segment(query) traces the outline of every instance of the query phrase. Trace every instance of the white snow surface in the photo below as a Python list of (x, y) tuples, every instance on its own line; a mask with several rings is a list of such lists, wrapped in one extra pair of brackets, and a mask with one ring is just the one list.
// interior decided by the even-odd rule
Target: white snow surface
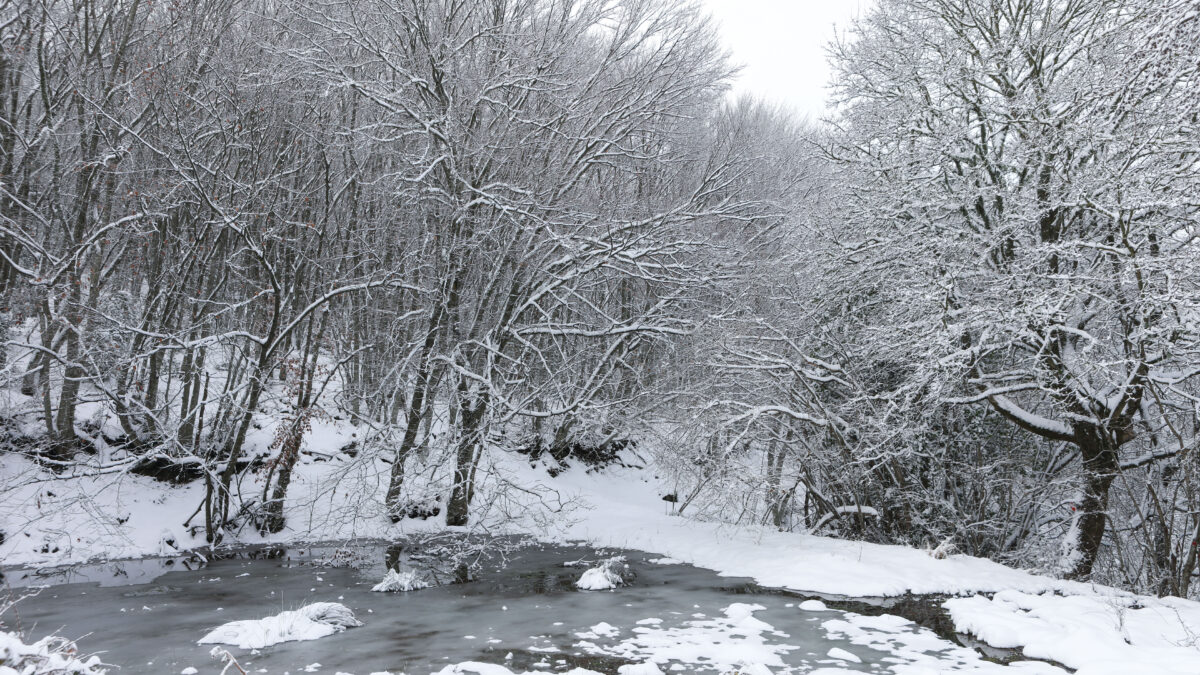
[[(1061, 668), (1039, 661), (1021, 661), (1005, 666), (986, 661), (974, 650), (953, 644), (901, 617), (889, 615), (869, 616), (848, 613), (840, 618), (824, 621), (821, 626), (831, 638), (847, 640), (853, 644), (891, 654), (883, 660), (891, 665), (888, 671), (897, 675), (926, 675), (945, 672), (968, 673), (975, 675), (1016, 675), (1015, 671), (1025, 675), (1068, 675)], [(835, 649), (828, 654), (836, 659), (842, 659), (836, 653), (845, 650)]]
[(621, 574), (621, 568), (627, 567), (626, 559), (621, 555), (601, 561), (597, 566), (587, 569), (576, 582), (576, 586), (581, 590), (590, 591), (611, 590), (625, 585), (625, 581)]
[(1175, 598), (1137, 598), (1115, 595), (1039, 595), (1014, 591), (1001, 591), (990, 599), (984, 596), (948, 600), (945, 604), (958, 630), (971, 633), (992, 646), (1018, 648), (1028, 657), (1053, 660), (1076, 670), (1077, 675), (1124, 675), (1130, 673), (1152, 673), (1160, 675), (1200, 675), (1200, 632), (1200, 605)]
[(364, 625), (355, 618), (352, 611), (343, 604), (330, 602), (318, 602), (262, 619), (234, 621), (215, 628), (198, 641), (199, 644), (224, 644), (246, 649), (260, 649), (284, 642), (314, 640), (340, 632), (349, 627), (356, 627)]
[(109, 671), (101, 667), (99, 657), (93, 656), (80, 660), (75, 653), (75, 647), (73, 643), (59, 638), (49, 637), (30, 644), (25, 643), (18, 634), (0, 631), (0, 675), (103, 675)]
[[(954, 554), (938, 560), (919, 549), (871, 544), (674, 516), (658, 496), (676, 488), (655, 478), (656, 468), (612, 468), (591, 474), (575, 466), (553, 478), (518, 454), (492, 453), (480, 467), (479, 503), (491, 503), (488, 491), (501, 484), (522, 485), (522, 492), (504, 497), (504, 520), (477, 519), (491, 533), (530, 534), (549, 543), (582, 542), (597, 547), (641, 550), (677, 562), (707, 568), (729, 576), (751, 577), (759, 584), (810, 593), (853, 597), (937, 593), (961, 596), (997, 593), (993, 600), (981, 595), (946, 602), (956, 626), (995, 646), (1022, 649), (1027, 657), (1052, 659), (1088, 675), (1112, 673), (1147, 674), (1200, 673), (1200, 602), (1142, 597), (1107, 587), (1065, 581), (1010, 568), (987, 560)], [(87, 477), (52, 476), (19, 455), (0, 455), (0, 482), (22, 486), (6, 492), (0, 503), (0, 529), (8, 535), (0, 549), (5, 564), (58, 565), (98, 558), (122, 558), (157, 555), (168, 537), (180, 551), (203, 544), (180, 526), (202, 501), (203, 484), (174, 487), (147, 478), (119, 472)], [(409, 532), (445, 528), (440, 519), (406, 520), (394, 526), (381, 510), (389, 465), (365, 454), (353, 459), (326, 453), (329, 461), (301, 461), (285, 506), (288, 528), (264, 539), (246, 527), (245, 543), (333, 540), (371, 537), (389, 540)], [(355, 433), (348, 425), (326, 424), (306, 437), (305, 450), (339, 448)], [(266, 448), (273, 435), (267, 422), (251, 441)], [(263, 487), (250, 475), (245, 489), (257, 494)], [(1025, 671), (1036, 672), (1041, 665), (1021, 665)]]
[(615, 637), (620, 633), (619, 629), (612, 625), (606, 622), (601, 622), (590, 627), (589, 631), (578, 632), (574, 635), (582, 639), (589, 639), (593, 640), (603, 637)]
[(620, 579), (612, 576), (606, 568), (600, 567), (587, 569), (576, 583), (576, 585), (580, 590), (595, 591), (616, 589), (620, 584)]
[(555, 487), (565, 495), (574, 495), (593, 507), (576, 511), (572, 520), (541, 535), (545, 541), (584, 541), (595, 546), (641, 550), (669, 557), (680, 562), (710, 569), (727, 575), (752, 577), (762, 585), (820, 594), (876, 597), (934, 593), (959, 594), (1013, 589), (1036, 593), (1044, 591), (1095, 593), (1092, 586), (1035, 575), (983, 559), (955, 554), (939, 560), (920, 549), (851, 541), (779, 531), (773, 528), (699, 521), (665, 513), (648, 471), (620, 467), (596, 475), (570, 470), (555, 478)]
[(647, 662), (640, 664), (621, 665), (618, 669), (618, 675), (664, 675), (663, 671), (654, 662)]
[[(559, 476), (594, 506), (553, 538), (583, 540), (593, 545), (642, 550), (728, 575), (753, 577), (759, 584), (804, 592), (855, 597), (903, 595), (907, 593), (963, 595), (997, 593), (993, 602), (981, 596), (946, 601), (957, 629), (972, 634), (993, 646), (1020, 649), (1027, 658), (1054, 660), (1078, 671), (1079, 675), (1200, 675), (1200, 603), (1175, 598), (1161, 599), (1136, 595), (1104, 586), (1066, 581), (1010, 568), (988, 560), (955, 554), (938, 560), (921, 550), (776, 531), (772, 529), (693, 520), (664, 513), (654, 485), (642, 471), (620, 469), (593, 476), (571, 471)], [(929, 631), (915, 632), (911, 625), (898, 637), (872, 642), (860, 631), (853, 637), (884, 650), (906, 652), (904, 668), (894, 672), (907, 674), (941, 672), (947, 667), (919, 650), (953, 647)], [(968, 672), (992, 672), (993, 664), (980, 661), (972, 650), (962, 650), (958, 667)], [(1024, 673), (1063, 673), (1060, 669), (1033, 660), (1008, 666)]]
[(688, 664), (700, 664), (726, 671), (749, 672), (753, 669), (765, 667), (781, 668), (785, 666), (782, 656), (798, 648), (784, 644), (772, 644), (767, 636), (786, 637), (770, 625), (754, 617), (753, 613), (766, 608), (760, 605), (735, 603), (725, 608), (723, 617), (690, 621), (679, 627), (661, 628), (660, 621), (640, 622), (633, 629), (634, 636), (613, 645), (599, 645), (590, 641), (578, 642), (576, 646), (589, 653), (622, 657), (631, 660), (656, 664), (660, 667), (669, 663)]
[(830, 658), (857, 663), (861, 663), (863, 660), (856, 655), (844, 649), (835, 647), (829, 650), (827, 654)]

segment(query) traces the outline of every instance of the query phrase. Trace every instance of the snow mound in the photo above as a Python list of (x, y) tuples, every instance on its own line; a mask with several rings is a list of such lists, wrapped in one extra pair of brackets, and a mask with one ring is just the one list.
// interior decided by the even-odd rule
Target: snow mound
[(828, 650), (827, 654), (830, 658), (857, 663), (862, 663), (862, 659), (850, 652), (836, 647)]
[(1126, 675), (1132, 673), (1152, 673), (1156, 675), (1200, 675), (1200, 605), (1176, 598), (1138, 598), (1031, 594), (1010, 590), (997, 593), (990, 599), (984, 596), (952, 599), (944, 603), (958, 631), (971, 633), (994, 647), (1021, 648), (1026, 657), (1053, 660), (1087, 675)]
[(76, 658), (76, 648), (73, 642), (60, 638), (49, 637), (32, 644), (25, 644), (17, 634), (0, 631), (0, 675), (103, 675), (108, 671), (100, 667), (100, 660), (94, 656), (82, 661)]
[(590, 640), (595, 640), (608, 637), (616, 637), (620, 633), (619, 629), (606, 622), (601, 622), (594, 625), (587, 631), (576, 632), (575, 636), (581, 639)]
[(389, 569), (383, 580), (370, 589), (376, 592), (406, 592), (428, 588), (430, 583), (414, 571), (406, 571), (400, 572)]
[(356, 627), (364, 625), (355, 618), (351, 610), (340, 603), (322, 602), (307, 605), (296, 610), (284, 611), (279, 614), (261, 619), (236, 621), (225, 624), (213, 630), (199, 640), (198, 644), (228, 644), (244, 649), (259, 649), (283, 642), (313, 640), (340, 632), (349, 627)]
[(588, 591), (609, 590), (626, 585), (632, 581), (634, 575), (624, 556), (616, 556), (602, 561), (596, 566), (586, 570), (576, 583), (578, 589)]

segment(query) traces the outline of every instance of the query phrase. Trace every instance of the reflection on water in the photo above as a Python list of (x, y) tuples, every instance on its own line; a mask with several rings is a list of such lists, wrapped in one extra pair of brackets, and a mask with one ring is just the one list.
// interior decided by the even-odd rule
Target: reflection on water
[(131, 560), (53, 568), (37, 569), (18, 568), (5, 570), (5, 579), (13, 589), (39, 586), (82, 583), (93, 583), (105, 587), (148, 583), (177, 568), (188, 570), (199, 569), (204, 563), (182, 557), (175, 558)]
[(103, 587), (131, 585), (150, 583), (166, 573), (179, 570), (190, 571), (201, 570), (214, 561), (243, 559), (250, 560), (266, 560), (288, 558), (289, 549), (277, 545), (234, 549), (221, 549), (193, 552), (180, 556), (120, 560), (55, 567), (34, 568), (16, 567), (4, 569), (4, 581), (13, 589), (81, 583), (93, 583)]

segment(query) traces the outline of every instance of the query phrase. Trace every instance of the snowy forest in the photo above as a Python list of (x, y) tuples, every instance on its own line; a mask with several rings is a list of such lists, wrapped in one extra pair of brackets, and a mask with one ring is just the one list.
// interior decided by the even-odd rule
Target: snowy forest
[(1200, 600), (1200, 4), (1193, 0), (876, 0), (826, 48), (832, 74), (828, 112), (817, 120), (731, 89), (740, 70), (702, 4), (673, 0), (0, 0), (0, 548), (6, 564), (51, 565), (246, 545), (455, 532), (473, 535), (542, 531), (583, 508), (563, 485), (604, 474), (611, 520), (624, 519), (625, 490), (648, 490), (657, 515), (744, 531), (905, 547), (935, 561), (984, 558), (1064, 583), (1080, 580), (1145, 599)]

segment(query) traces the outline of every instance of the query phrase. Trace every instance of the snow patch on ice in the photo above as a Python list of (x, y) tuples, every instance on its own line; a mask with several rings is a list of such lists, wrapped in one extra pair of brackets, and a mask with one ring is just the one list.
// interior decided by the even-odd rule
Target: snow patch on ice
[[(898, 673), (966, 672), (982, 675), (1007, 675), (1012, 672), (1008, 667), (983, 660), (974, 650), (959, 646), (944, 640), (931, 631), (901, 617), (891, 615), (869, 616), (847, 613), (841, 618), (824, 621), (821, 625), (831, 638), (847, 640), (853, 644), (891, 654), (883, 660), (895, 664), (891, 671)], [(1066, 671), (1047, 663), (1030, 661), (1009, 664), (1029, 675), (1066, 675)], [(841, 649), (830, 650), (829, 657), (840, 658), (833, 653)]]
[(76, 648), (73, 642), (57, 637), (48, 637), (28, 645), (16, 634), (8, 632), (0, 632), (0, 675), (103, 675), (108, 671), (102, 668), (98, 657), (93, 656), (83, 660), (76, 659)]
[(598, 639), (602, 637), (616, 637), (619, 633), (619, 629), (606, 622), (601, 622), (590, 627), (588, 631), (575, 633), (576, 637), (587, 640), (591, 640)]
[(835, 647), (829, 650), (827, 654), (830, 658), (857, 663), (861, 663), (862, 659), (852, 653), (840, 648)]
[(653, 661), (649, 661), (639, 664), (633, 664), (623, 665), (618, 668), (618, 675), (664, 675), (663, 671)]
[(313, 640), (328, 636), (346, 629), (363, 625), (361, 621), (357, 620), (350, 609), (340, 603), (320, 602), (261, 619), (236, 621), (225, 624), (211, 631), (197, 642), (201, 644), (228, 644), (244, 649), (259, 649), (283, 642)]
[(686, 671), (690, 665), (723, 671), (736, 670), (740, 673), (771, 672), (768, 668), (784, 668), (782, 656), (798, 647), (784, 644), (772, 644), (767, 637), (787, 637), (767, 623), (754, 617), (754, 612), (766, 609), (761, 605), (736, 603), (725, 608), (723, 617), (689, 621), (678, 627), (663, 627), (659, 624), (643, 624), (633, 628), (634, 636), (613, 645), (600, 645), (590, 642), (581, 642), (574, 645), (587, 653), (607, 655), (656, 664), (656, 667), (672, 670), (679, 666)]

